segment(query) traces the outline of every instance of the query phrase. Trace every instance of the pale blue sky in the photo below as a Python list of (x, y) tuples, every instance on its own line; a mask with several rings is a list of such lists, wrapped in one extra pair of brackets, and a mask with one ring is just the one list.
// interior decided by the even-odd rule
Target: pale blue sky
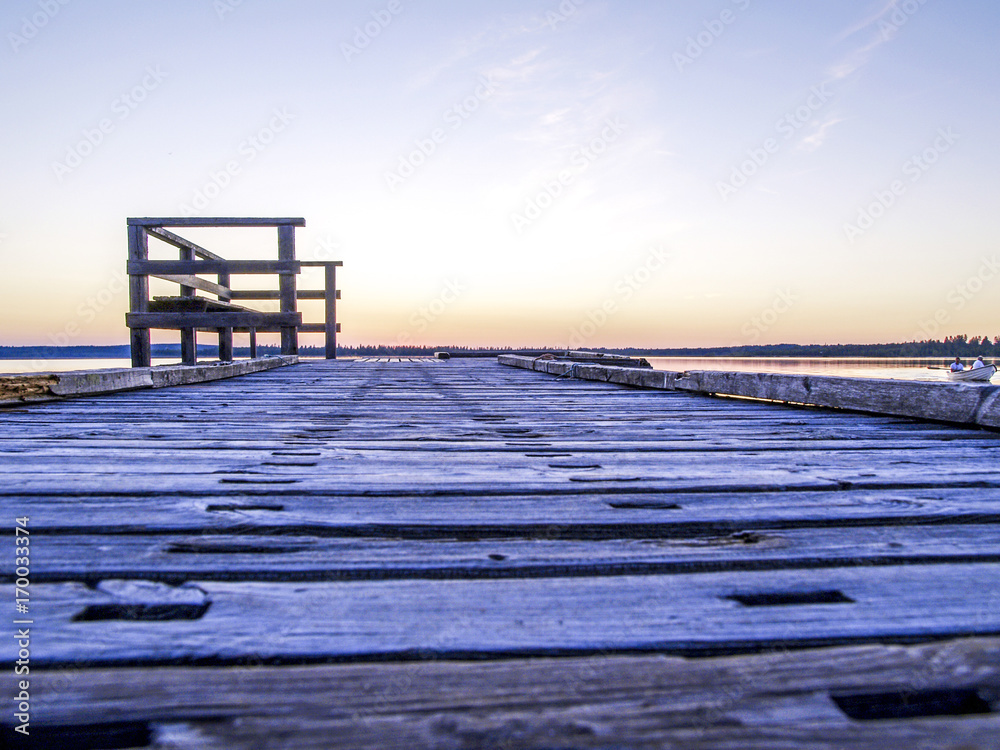
[[(927, 332), (1000, 335), (998, 244), (999, 5), (975, 1), (787, 0), (490, 2), (261, 0), (7, 0), (0, 11), (0, 92), (5, 103), (0, 169), (0, 257), (3, 261), (0, 343), (51, 343), (70, 327), (72, 344), (125, 342), (125, 217), (138, 215), (305, 216), (309, 225), (298, 232), (299, 257), (326, 257), (325, 246), (346, 263), (341, 276), (344, 343), (660, 346), (908, 340)], [(221, 233), (189, 233), (229, 257), (261, 257), (270, 249), (270, 233)], [(194, 203), (207, 188), (212, 200)]]

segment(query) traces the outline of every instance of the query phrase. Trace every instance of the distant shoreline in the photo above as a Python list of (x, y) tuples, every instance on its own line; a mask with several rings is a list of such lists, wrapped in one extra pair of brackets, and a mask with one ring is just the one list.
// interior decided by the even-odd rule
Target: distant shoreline
[[(634, 356), (661, 357), (720, 357), (741, 358), (746, 357), (853, 358), (911, 358), (1000, 357), (1000, 336), (993, 339), (959, 336), (943, 340), (880, 344), (785, 344), (712, 347), (647, 348), (625, 347), (615, 348), (593, 347), (593, 351)], [(356, 346), (338, 346), (338, 356), (429, 356), (442, 349), (460, 357), (487, 357), (502, 354), (538, 354), (559, 349), (498, 347), (360, 345)], [(0, 360), (89, 359), (130, 359), (129, 345), (103, 346), (0, 346)], [(152, 346), (152, 357), (157, 358), (180, 358), (180, 344), (158, 344)], [(306, 357), (323, 357), (323, 347), (302, 346), (299, 355)], [(217, 346), (199, 345), (198, 357), (211, 358), (218, 356)], [(262, 345), (257, 348), (260, 355), (280, 354), (279, 346)], [(237, 357), (249, 357), (249, 348), (236, 347), (234, 352)]]

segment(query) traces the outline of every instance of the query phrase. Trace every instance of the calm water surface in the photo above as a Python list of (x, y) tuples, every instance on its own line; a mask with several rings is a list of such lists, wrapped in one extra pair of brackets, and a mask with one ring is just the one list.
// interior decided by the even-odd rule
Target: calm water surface
[(655, 369), (675, 371), (694, 370), (725, 370), (745, 372), (775, 372), (780, 373), (913, 380), (948, 381), (945, 369), (927, 369), (931, 366), (943, 368), (947, 363), (944, 359), (866, 358), (705, 358), (649, 357), (648, 359)]
[[(80, 370), (115, 369), (131, 367), (131, 359), (99, 359), (71, 358), (69, 359), (40, 359), (26, 360), (0, 359), (0, 374), (15, 374), (53, 372), (64, 372)], [(152, 365), (171, 364), (179, 364), (179, 359), (153, 359)]]

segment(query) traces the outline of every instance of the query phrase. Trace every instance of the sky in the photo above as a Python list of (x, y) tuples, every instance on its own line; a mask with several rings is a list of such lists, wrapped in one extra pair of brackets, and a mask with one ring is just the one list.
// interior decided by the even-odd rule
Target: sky
[[(667, 347), (783, 343), (857, 343), (918, 340), (956, 334), (1000, 336), (1000, 91), (1000, 4), (985, 0), (617, 0), (337, 0), (5, 0), (0, 9), (0, 129), (0, 345), (125, 343), (127, 216), (305, 217), (295, 236), (299, 259), (340, 260), (342, 343), (564, 347)], [(177, 232), (231, 259), (276, 257), (274, 229), (202, 229)], [(320, 278), (304, 273), (300, 288), (319, 288)], [(320, 311), (307, 303), (306, 319), (319, 321)]]

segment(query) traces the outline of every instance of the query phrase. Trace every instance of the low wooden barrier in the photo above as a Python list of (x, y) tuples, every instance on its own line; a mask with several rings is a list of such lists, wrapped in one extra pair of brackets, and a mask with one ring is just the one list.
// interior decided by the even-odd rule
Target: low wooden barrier
[[(336, 269), (342, 261), (299, 261), (295, 259), (294, 229), (305, 225), (304, 218), (128, 218), (129, 246), (127, 271), (130, 277), (130, 310), (125, 319), (131, 333), (131, 355), (133, 367), (148, 367), (151, 363), (150, 329), (180, 329), (182, 364), (192, 365), (197, 363), (196, 331), (210, 331), (219, 334), (219, 360), (233, 361), (233, 331), (250, 333), (250, 358), (257, 358), (256, 333), (264, 331), (281, 331), (281, 355), (298, 355), (298, 332), (325, 332), (325, 354), (328, 359), (336, 358), (336, 334), (341, 330), (336, 318), (336, 300), (341, 297), (336, 285)], [(278, 234), (277, 260), (228, 260), (170, 231), (166, 227), (276, 227)], [(231, 288), (231, 276), (244, 274), (277, 275), (279, 288), (275, 290), (238, 290)], [(297, 290), (296, 277), (304, 266), (324, 267), (326, 288), (320, 290)], [(296, 305), (298, 299), (322, 299), (325, 303), (325, 320), (319, 324), (304, 323)], [(180, 256), (178, 261), (149, 260), (149, 237), (178, 248)], [(180, 285), (179, 296), (149, 298), (149, 277), (162, 279)], [(262, 312), (233, 304), (237, 300), (279, 300), (280, 312)], [(215, 297), (197, 296), (199, 290)], [(204, 279), (205, 274), (215, 276), (215, 281)]]
[(298, 356), (263, 357), (264, 358), (191, 366), (167, 366), (71, 371), (0, 376), (0, 407), (21, 405), (34, 402), (56, 401), (71, 397), (104, 395), (125, 391), (149, 389), (208, 382), (260, 372), (298, 363)]
[(665, 371), (580, 363), (562, 359), (535, 358), (517, 355), (502, 355), (497, 358), (500, 364), (562, 376), (653, 389), (686, 391), (713, 395), (739, 397), (810, 406), (842, 409), (884, 415), (908, 417), (1000, 429), (1000, 386), (993, 385), (768, 373), (717, 371)]

